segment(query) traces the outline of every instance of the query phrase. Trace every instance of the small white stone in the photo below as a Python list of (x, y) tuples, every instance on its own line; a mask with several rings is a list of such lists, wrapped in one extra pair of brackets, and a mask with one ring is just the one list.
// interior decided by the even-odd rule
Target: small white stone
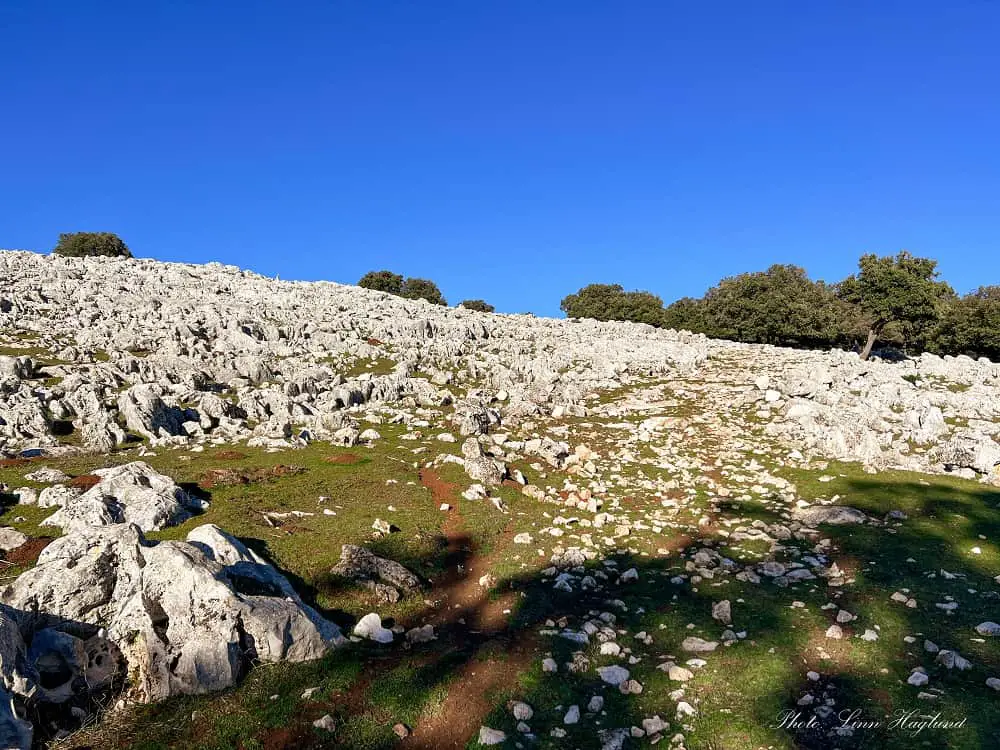
[(912, 686), (920, 687), (928, 684), (929, 678), (927, 674), (919, 670), (919, 669), (912, 672), (907, 681)]
[(985, 621), (976, 626), (975, 630), (979, 635), (986, 636), (1000, 636), (1000, 624), (990, 621)]
[(330, 733), (334, 733), (336, 725), (333, 718), (330, 714), (326, 714), (322, 717), (314, 721), (313, 726)]
[(485, 726), (481, 726), (479, 732), (479, 744), (489, 746), (501, 744), (506, 741), (506, 735), (503, 731), (491, 728)]
[(598, 672), (603, 682), (613, 686), (617, 686), (629, 679), (630, 672), (623, 667), (616, 665), (598, 667)]
[(382, 626), (380, 616), (376, 613), (370, 613), (362, 617), (355, 626), (353, 630), (354, 635), (381, 643), (385, 644), (393, 642), (393, 635), (392, 631), (387, 629)]
[(677, 704), (677, 715), (678, 719), (685, 717), (694, 716), (698, 713), (692, 705), (685, 701), (682, 701)]
[(533, 710), (530, 705), (524, 702), (518, 701), (512, 705), (512, 714), (516, 720), (523, 721), (529, 721), (533, 716)]

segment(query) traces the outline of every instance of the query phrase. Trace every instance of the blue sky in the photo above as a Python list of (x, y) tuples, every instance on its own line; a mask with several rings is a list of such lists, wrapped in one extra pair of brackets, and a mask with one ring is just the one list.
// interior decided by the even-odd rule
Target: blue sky
[(960, 291), (1000, 281), (1000, 4), (995, 0), (752, 2), (433, 1), (127, 2), (7, 0), (0, 5), (0, 247), (49, 250), (60, 231), (115, 231), (141, 256), (192, 262), (219, 260), (280, 277), (355, 282), (366, 270), (384, 268), (437, 280), (450, 302), (484, 297), (502, 311), (558, 314), (559, 299), (588, 282), (616, 282), (672, 298), (700, 294), (721, 277), (783, 261), (805, 266), (812, 276), (834, 281), (851, 272), (860, 253), (908, 250), (939, 259), (943, 276)]

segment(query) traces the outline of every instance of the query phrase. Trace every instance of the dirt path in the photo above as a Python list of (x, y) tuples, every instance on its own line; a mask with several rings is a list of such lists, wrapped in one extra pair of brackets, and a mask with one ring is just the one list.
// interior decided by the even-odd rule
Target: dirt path
[(422, 469), (419, 474), (422, 484), (431, 490), (435, 504), (446, 503), (452, 505), (442, 529), (447, 542), (446, 555), (446, 570), (434, 583), (432, 594), (441, 603), (436, 613), (429, 621), (437, 627), (462, 625), (476, 632), (501, 633), (507, 629), (507, 620), (516, 596), (513, 591), (498, 597), (490, 597), (489, 592), (493, 582), (485, 578), (490, 575), (502, 553), (505, 537), (499, 539), (494, 552), (488, 556), (479, 554), (475, 542), (467, 531), (464, 519), (456, 502), (457, 485), (443, 481), (433, 469)]
[[(450, 641), (469, 654), (468, 660), (458, 671), (450, 685), (448, 694), (441, 709), (432, 716), (424, 717), (400, 746), (412, 750), (435, 750), (464, 747), (477, 732), (483, 720), (494, 707), (497, 692), (513, 688), (520, 673), (528, 667), (537, 654), (535, 639), (525, 631), (513, 632), (509, 626), (509, 616), (517, 593), (511, 591), (495, 599), (490, 596), (491, 582), (479, 579), (489, 574), (500, 552), (485, 556), (479, 554), (456, 504), (457, 486), (442, 480), (433, 469), (420, 470), (420, 481), (431, 490), (435, 504), (448, 503), (453, 506), (443, 526), (443, 532), (447, 540), (446, 571), (434, 584), (431, 594), (441, 604), (430, 621), (439, 632), (439, 640)], [(484, 652), (500, 652), (504, 658), (478, 658)]]
[(536, 655), (535, 646), (529, 639), (507, 645), (503, 659), (470, 660), (455, 677), (443, 705), (434, 716), (424, 717), (399, 747), (409, 750), (443, 750), (464, 748), (470, 739), (476, 735), (485, 718), (495, 706), (496, 695), (514, 688), (519, 674), (529, 667)]

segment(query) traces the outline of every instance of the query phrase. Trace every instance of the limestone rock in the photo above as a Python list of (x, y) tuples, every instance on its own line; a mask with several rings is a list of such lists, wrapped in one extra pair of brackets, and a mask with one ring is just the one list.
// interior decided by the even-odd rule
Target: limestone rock
[(44, 525), (60, 526), (65, 530), (125, 523), (136, 524), (143, 532), (157, 530), (179, 523), (190, 517), (193, 511), (198, 511), (206, 507), (205, 503), (190, 496), (168, 477), (157, 472), (144, 462), (137, 461), (117, 467), (96, 470), (95, 474), (101, 477), (101, 481), (79, 496), (68, 497), (60, 509), (44, 521)]
[[(338, 629), (302, 602), (285, 578), (269, 565), (243, 559), (226, 566), (216, 561), (229, 559), (243, 545), (222, 532), (195, 534), (198, 542), (147, 542), (138, 526), (124, 523), (73, 531), (53, 541), (40, 554), (37, 565), (20, 576), (1, 592), (4, 603), (27, 614), (21, 629), (44, 627), (46, 622), (69, 620), (105, 629), (109, 640), (121, 651), (130, 676), (128, 699), (146, 703), (173, 695), (206, 692), (230, 687), (244, 674), (251, 662), (299, 661), (317, 658), (344, 640)], [(207, 555), (204, 549), (211, 535), (225, 545)]]

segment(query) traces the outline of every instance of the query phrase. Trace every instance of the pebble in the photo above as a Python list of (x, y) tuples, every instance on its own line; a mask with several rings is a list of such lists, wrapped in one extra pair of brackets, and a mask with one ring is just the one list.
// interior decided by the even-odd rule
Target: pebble
[(314, 721), (313, 726), (330, 733), (334, 733), (336, 725), (333, 717), (329, 714), (325, 714), (324, 716)]
[(528, 721), (533, 717), (534, 712), (531, 706), (525, 702), (517, 701), (512, 706), (512, 714), (516, 720), (523, 721)]
[(498, 745), (504, 743), (507, 738), (506, 733), (497, 729), (481, 726), (479, 732), (479, 744), (487, 746)]
[(919, 668), (916, 668), (909, 677), (907, 681), (909, 685), (920, 687), (929, 683), (929, 676)]

